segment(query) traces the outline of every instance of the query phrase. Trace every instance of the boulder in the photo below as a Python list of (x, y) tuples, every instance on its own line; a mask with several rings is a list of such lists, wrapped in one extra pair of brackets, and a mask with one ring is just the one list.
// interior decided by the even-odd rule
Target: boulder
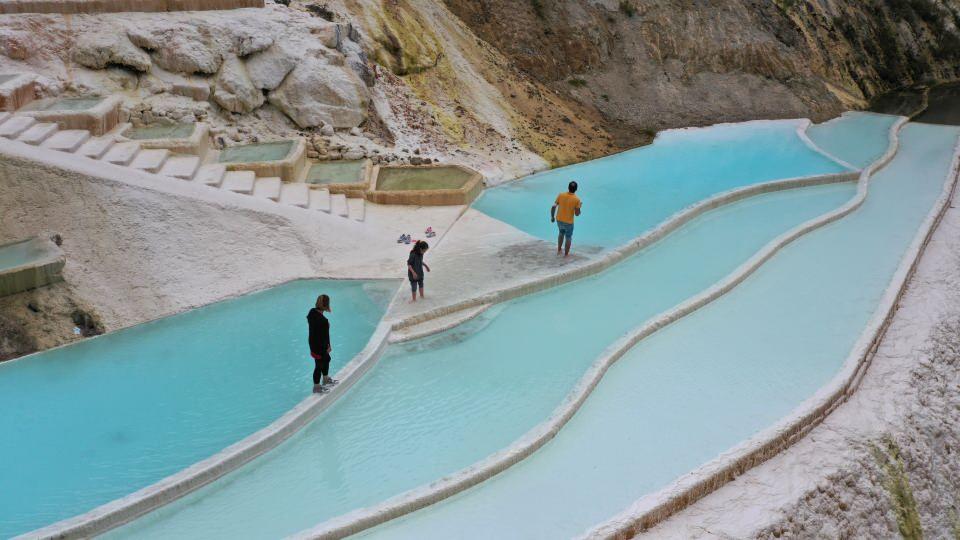
[(154, 62), (162, 68), (173, 72), (189, 74), (201, 73), (206, 74), (213, 74), (217, 73), (223, 61), (224, 54), (221, 46), (212, 39), (209, 31), (202, 32), (196, 27), (189, 25), (177, 25), (179, 26), (156, 29), (144, 29), (138, 28), (128, 29), (127, 35), (134, 44), (151, 52)]
[(245, 57), (265, 50), (271, 47), (274, 43), (274, 39), (271, 35), (254, 34), (241, 32), (235, 35), (236, 44), (235, 49), (238, 56)]
[(242, 61), (234, 55), (230, 55), (224, 60), (216, 79), (213, 96), (214, 101), (223, 108), (231, 112), (246, 113), (253, 111), (265, 102), (262, 92), (253, 85)]
[(150, 56), (143, 50), (134, 45), (125, 35), (106, 32), (100, 32), (91, 34), (84, 34), (77, 40), (72, 56), (74, 61), (83, 66), (93, 69), (103, 69), (110, 65), (120, 65), (139, 72), (149, 72), (151, 65)]
[(357, 126), (365, 120), (367, 104), (366, 89), (351, 70), (323, 63), (319, 60), (311, 57), (303, 60), (289, 73), (280, 86), (269, 95), (270, 102), (285, 113), (301, 128), (314, 127), (328, 124), (334, 127), (347, 128)]
[(342, 38), (342, 31), (340, 25), (336, 24), (315, 24), (310, 27), (310, 33), (314, 36), (326, 47), (330, 49), (339, 49)]
[(247, 71), (254, 86), (261, 89), (272, 90), (278, 87), (286, 76), (296, 65), (298, 61), (297, 56), (281, 44), (277, 43), (264, 51), (253, 55), (246, 59), (246, 65)]
[(181, 82), (176, 82), (172, 84), (172, 93), (183, 96), (189, 97), (195, 101), (208, 101), (210, 94), (210, 85), (202, 81), (183, 81)]

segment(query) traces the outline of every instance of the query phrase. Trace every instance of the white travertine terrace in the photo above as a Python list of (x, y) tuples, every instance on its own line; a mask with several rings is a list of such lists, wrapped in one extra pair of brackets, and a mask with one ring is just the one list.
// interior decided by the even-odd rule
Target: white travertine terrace
[[(128, 522), (211, 482), (276, 446), (311, 421), (375, 365), (392, 332), (397, 332), (396, 340), (412, 339), (444, 330), (471, 318), (490, 305), (559, 285), (599, 272), (636, 253), (707, 211), (763, 193), (855, 180), (858, 173), (851, 172), (766, 182), (725, 192), (681, 210), (656, 228), (631, 242), (586, 263), (553, 275), (494, 291), (469, 300), (381, 323), (365, 349), (338, 373), (343, 382), (335, 391), (323, 396), (310, 396), (269, 426), (214, 455), (155, 484), (83, 514), (28, 533), (25, 538), (82, 537), (98, 534)], [(302, 534), (311, 537), (337, 537), (362, 530), (443, 499), (496, 474), (523, 459), (551, 439), (584, 401), (610, 364), (644, 336), (715, 299), (738, 284), (784, 245), (813, 229), (840, 218), (859, 206), (866, 194), (869, 175), (878, 167), (874, 165), (861, 173), (857, 196), (842, 208), (805, 224), (775, 240), (725, 281), (641, 328), (634, 334), (614, 344), (594, 365), (553, 415), (515, 444), (464, 470), (421, 488), (415, 489), (369, 509), (362, 509), (330, 521)], [(432, 325), (425, 323), (448, 316), (450, 321)], [(880, 161), (886, 163), (896, 150), (892, 147)], [(898, 129), (906, 119), (902, 119), (894, 126)]]
[[(780, 422), (683, 477), (659, 492), (635, 502), (631, 507), (585, 534), (586, 538), (615, 538), (635, 534), (660, 522), (718, 488), (750, 468), (759, 464), (793, 444), (821, 422), (834, 410), (857, 390), (885, 333), (895, 314), (897, 306), (904, 293), (925, 249), (948, 207), (956, 188), (960, 163), (960, 144), (958, 144), (941, 194), (921, 226), (884, 294), (874, 317), (868, 324), (839, 373), (825, 386)], [(895, 152), (889, 152), (881, 160), (884, 164), (890, 160)], [(899, 131), (902, 123), (893, 126)]]
[[(411, 490), (374, 506), (358, 510), (320, 524), (316, 527), (299, 533), (295, 538), (340, 538), (353, 534), (430, 505), (463, 491), (503, 471), (531, 455), (555, 436), (584, 403), (610, 366), (642, 339), (724, 295), (742, 282), (786, 245), (810, 232), (850, 214), (866, 200), (871, 176), (890, 161), (895, 154), (899, 143), (897, 134), (908, 118), (900, 118), (890, 129), (890, 146), (884, 155), (860, 173), (856, 194), (842, 207), (802, 224), (773, 240), (731, 274), (705, 291), (674, 308), (651, 319), (607, 348), (547, 420), (529, 431), (515, 443), (477, 463), (425, 486)], [(665, 502), (642, 515), (643, 529), (665, 518), (718, 487), (744, 470), (770, 456), (763, 451), (777, 442), (763, 439), (754, 452), (731, 463), (724, 462), (725, 467), (705, 481), (683, 486)], [(814, 422), (802, 429), (788, 428), (788, 440), (793, 441), (813, 426)], [(616, 536), (626, 532), (619, 529), (609, 535), (601, 532), (600, 536)], [(788, 445), (776, 446), (777, 451)]]

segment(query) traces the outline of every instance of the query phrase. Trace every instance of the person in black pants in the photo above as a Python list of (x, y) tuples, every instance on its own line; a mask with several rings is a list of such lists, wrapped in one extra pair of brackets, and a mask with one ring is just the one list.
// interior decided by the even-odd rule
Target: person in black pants
[(330, 354), (332, 350), (329, 334), (329, 320), (324, 316), (324, 312), (331, 312), (329, 295), (323, 294), (318, 297), (314, 308), (308, 312), (307, 317), (309, 332), (308, 341), (312, 358), (315, 362), (315, 368), (313, 372), (313, 393), (325, 393), (329, 391), (328, 386), (336, 385), (338, 381), (329, 377)]

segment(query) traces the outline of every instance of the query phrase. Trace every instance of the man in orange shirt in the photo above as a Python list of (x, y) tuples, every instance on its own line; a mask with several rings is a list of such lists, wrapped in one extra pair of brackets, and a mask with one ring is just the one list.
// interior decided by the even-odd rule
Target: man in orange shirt
[(574, 226), (574, 217), (581, 215), (581, 200), (575, 194), (578, 187), (577, 182), (571, 181), (568, 186), (568, 192), (559, 194), (550, 210), (551, 222), (557, 221), (559, 230), (557, 255), (559, 255), (563, 246), (564, 238), (566, 239), (565, 249), (563, 252), (565, 257), (569, 255), (571, 245)]

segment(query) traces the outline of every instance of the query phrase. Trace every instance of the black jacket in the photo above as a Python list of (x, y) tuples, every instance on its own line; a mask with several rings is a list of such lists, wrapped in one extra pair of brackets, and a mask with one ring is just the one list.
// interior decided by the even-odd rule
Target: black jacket
[(327, 354), (329, 343), (330, 345), (329, 328), (329, 322), (322, 312), (313, 307), (308, 313), (307, 318), (309, 329), (309, 335), (308, 340), (311, 353), (321, 355)]
[[(416, 249), (411, 250), (411, 251), (407, 261), (408, 267), (408, 279), (412, 281), (424, 280), (423, 265), (423, 253)], [(417, 275), (417, 279), (415, 280), (411, 272), (409, 267), (413, 268)]]

